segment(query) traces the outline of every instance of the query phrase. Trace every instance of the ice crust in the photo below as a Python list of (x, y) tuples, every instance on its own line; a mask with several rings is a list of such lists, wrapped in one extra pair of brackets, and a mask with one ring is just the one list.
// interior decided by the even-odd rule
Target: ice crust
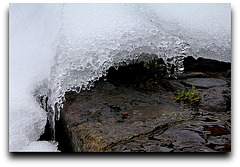
[(44, 130), (47, 119), (47, 115), (37, 102), (33, 94), (36, 88), (45, 78), (49, 78), (51, 65), (53, 62), (53, 55), (55, 55), (57, 45), (56, 41), (59, 29), (60, 29), (59, 19), (60, 13), (59, 5), (29, 4), (10, 4), (9, 13), (9, 151), (13, 152), (20, 151), (26, 147), (31, 142), (37, 141)]
[(30, 143), (20, 151), (24, 152), (59, 152), (59, 150), (57, 150), (57, 144), (55, 143), (44, 141), (40, 141), (36, 142), (32, 142)]
[[(209, 58), (227, 62), (231, 62), (231, 11), (230, 4), (11, 4), (9, 12), (9, 52), (10, 56), (9, 61), (10, 84), (9, 115), (9, 151), (39, 150), (41, 145), (47, 145), (46, 142), (36, 142), (43, 131), (46, 123), (46, 114), (37, 102), (34, 95), (45, 95), (49, 97), (49, 105), (54, 106), (53, 111), (60, 110), (64, 97), (65, 92), (71, 90), (78, 91), (88, 89), (94, 86), (94, 82), (106, 74), (107, 69), (113, 66), (117, 69), (119, 65), (125, 65), (137, 59), (142, 55), (149, 57), (154, 54), (161, 58), (167, 63), (172, 63), (182, 68), (178, 61), (185, 56), (189, 56)], [(56, 145), (52, 144), (49, 150), (56, 151)], [(50, 147), (52, 143), (47, 143)], [(59, 115), (55, 116), (58, 120)]]

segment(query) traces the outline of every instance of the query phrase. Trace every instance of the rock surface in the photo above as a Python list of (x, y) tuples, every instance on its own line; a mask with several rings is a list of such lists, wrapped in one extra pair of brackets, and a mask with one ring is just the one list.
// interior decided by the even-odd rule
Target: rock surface
[(184, 122), (168, 128), (163, 129), (159, 129), (147, 135), (125, 142), (120, 143), (112, 147), (108, 151), (121, 152), (122, 148), (127, 148), (128, 152), (225, 152), (231, 150), (231, 140), (230, 127), (227, 127), (228, 120), (222, 115), (214, 115), (214, 116), (210, 113), (204, 113), (208, 115), (202, 116), (204, 115), (198, 116), (192, 120)]
[(227, 82), (225, 80), (217, 78), (189, 78), (185, 80), (183, 80), (183, 84), (184, 83), (190, 86), (194, 85), (195, 86), (201, 88), (209, 88), (216, 87), (220, 86), (227, 85)]
[(200, 98), (201, 98), (201, 100), (199, 106), (202, 109), (214, 112), (225, 112), (230, 110), (231, 104), (231, 91), (229, 87), (215, 87), (203, 91)]
[(184, 85), (178, 82), (174, 81), (170, 81), (172, 80), (164, 82), (163, 86), (168, 90), (173, 91), (171, 92), (176, 92), (180, 90), (185, 90), (186, 89)]
[(200, 72), (225, 72), (230, 69), (231, 69), (231, 63), (220, 62), (216, 60), (207, 59), (201, 58), (196, 59), (190, 56), (184, 58), (184, 71), (187, 72), (191, 71)]
[[(64, 102), (64, 107), (61, 111), (61, 128), (56, 130), (62, 134), (58, 134), (59, 138), (62, 136), (67, 136), (66, 140), (59, 142), (63, 148), (66, 142), (69, 145), (67, 150), (73, 152), (227, 152), (231, 151), (231, 100), (230, 77), (223, 72), (201, 73), (188, 71), (182, 75), (183, 77), (177, 80), (161, 79), (156, 79), (154, 73), (148, 79), (149, 72), (139, 64), (135, 66), (121, 67), (117, 71), (112, 68), (106, 81), (101, 80), (97, 82), (95, 87), (89, 91), (83, 91), (78, 94), (74, 92), (68, 92), (65, 94), (66, 102)], [(174, 93), (179, 89), (188, 89), (193, 83), (196, 87), (197, 91), (202, 92), (200, 99), (199, 106), (193, 108), (190, 106), (186, 107), (184, 104), (175, 102), (173, 99), (175, 97)], [(212, 77), (210, 78), (201, 78), (203, 77)]]
[[(73, 92), (67, 93), (66, 96), (67, 102), (63, 105), (65, 106), (61, 112), (61, 120), (67, 125), (65, 128), (71, 138), (70, 139), (72, 146), (74, 152), (81, 151), (105, 151), (113, 145), (118, 143), (121, 141), (126, 141), (134, 137), (149, 133), (158, 127), (161, 127), (170, 124), (174, 124), (178, 121), (189, 119), (193, 116), (183, 108), (183, 105), (176, 103), (172, 101), (173, 95), (167, 92), (163, 93), (159, 90), (158, 92), (148, 92), (141, 90), (137, 91), (123, 86), (116, 87), (108, 83), (102, 81), (97, 83), (95, 89), (89, 91), (85, 91), (79, 94), (74, 100), (68, 101), (68, 99), (72, 97)], [(105, 83), (113, 89), (104, 89)], [(127, 112), (128, 116), (124, 118), (122, 115), (123, 112)]]
[[(222, 100), (230, 100), (229, 88), (219, 87), (208, 89), (202, 92), (203, 100), (200, 106), (199, 114), (193, 114), (190, 108), (185, 108), (182, 104), (174, 102), (172, 99), (174, 97), (172, 93), (167, 91), (159, 90), (157, 92), (138, 89), (136, 90), (122, 85), (117, 87), (110, 83), (101, 81), (97, 83), (95, 88), (89, 91), (85, 91), (75, 96), (75, 93), (70, 92), (65, 95), (67, 100), (61, 113), (61, 118), (66, 126), (64, 127), (71, 143), (72, 151), (77, 152), (100, 152), (104, 151), (109, 152), (198, 152), (213, 152), (218, 151), (223, 152), (231, 150), (231, 125), (229, 125), (231, 121), (229, 113), (221, 113), (226, 110), (225, 105)], [(212, 93), (212, 99), (207, 99), (203, 96), (207, 93)], [(122, 113), (127, 113), (126, 117), (122, 117)], [(216, 105), (212, 105), (215, 99)]]

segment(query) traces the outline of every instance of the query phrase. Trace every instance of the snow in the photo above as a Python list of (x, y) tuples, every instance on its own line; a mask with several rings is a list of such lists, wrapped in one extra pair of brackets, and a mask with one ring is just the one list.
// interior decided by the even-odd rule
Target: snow
[(11, 4), (9, 14), (9, 151), (19, 151), (29, 144), (30, 142), (37, 141), (41, 134), (43, 133), (47, 118), (45, 111), (42, 109), (33, 96), (33, 92), (37, 84), (41, 82), (45, 78), (49, 76), (49, 71), (52, 59), (52, 55), (55, 53), (58, 25), (55, 20), (58, 16), (57, 9), (59, 6), (55, 5), (31, 4)]
[(32, 142), (30, 143), (20, 151), (24, 152), (60, 152), (57, 149), (57, 145), (56, 143), (52, 143), (45, 141), (41, 141), (37, 142)]

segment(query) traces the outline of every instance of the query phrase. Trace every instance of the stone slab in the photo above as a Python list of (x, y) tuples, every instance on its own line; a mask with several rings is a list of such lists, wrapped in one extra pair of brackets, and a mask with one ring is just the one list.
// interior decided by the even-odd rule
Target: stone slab
[(225, 80), (217, 78), (189, 78), (185, 80), (184, 79), (183, 83), (188, 85), (191, 86), (193, 85), (200, 88), (209, 88), (216, 87), (220, 86), (227, 85), (227, 82)]

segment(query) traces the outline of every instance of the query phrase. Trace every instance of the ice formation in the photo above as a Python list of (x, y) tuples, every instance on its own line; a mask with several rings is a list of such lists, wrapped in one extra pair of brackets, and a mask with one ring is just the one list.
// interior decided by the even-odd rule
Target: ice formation
[(59, 150), (57, 150), (57, 146), (56, 143), (52, 142), (43, 141), (40, 141), (36, 142), (32, 142), (30, 143), (20, 151), (23, 152), (50, 152), (48, 151), (55, 152), (59, 152)]
[(29, 4), (11, 4), (9, 11), (9, 151), (19, 151), (33, 142), (37, 141), (41, 134), (43, 133), (47, 118), (45, 111), (40, 107), (33, 95), (34, 92), (37, 85), (42, 83), (45, 78), (49, 78), (51, 64), (53, 60), (52, 57), (56, 54), (57, 40), (58, 32), (60, 28), (59, 22), (60, 10), (61, 6), (57, 5)]
[[(147, 56), (156, 55), (167, 63), (171, 63), (178, 66), (179, 72), (183, 69), (181, 61), (184, 56), (204, 57), (229, 62), (231, 61), (231, 13), (230, 4), (11, 4), (9, 12), (9, 52), (10, 56), (9, 63), (10, 80), (9, 135), (9, 151), (15, 151), (28, 150), (28, 148), (38, 150), (41, 143), (36, 142), (43, 131), (46, 120), (46, 114), (37, 102), (34, 95), (38, 94), (47, 96), (53, 112), (52, 121), (54, 127), (54, 118), (58, 119), (65, 92), (71, 90), (78, 91), (88, 89), (94, 86), (94, 81), (105, 75), (108, 68), (112, 66), (116, 68), (120, 65), (126, 64), (144, 54)], [(50, 151), (54, 151), (56, 146), (53, 143), (52, 147), (44, 147)]]

